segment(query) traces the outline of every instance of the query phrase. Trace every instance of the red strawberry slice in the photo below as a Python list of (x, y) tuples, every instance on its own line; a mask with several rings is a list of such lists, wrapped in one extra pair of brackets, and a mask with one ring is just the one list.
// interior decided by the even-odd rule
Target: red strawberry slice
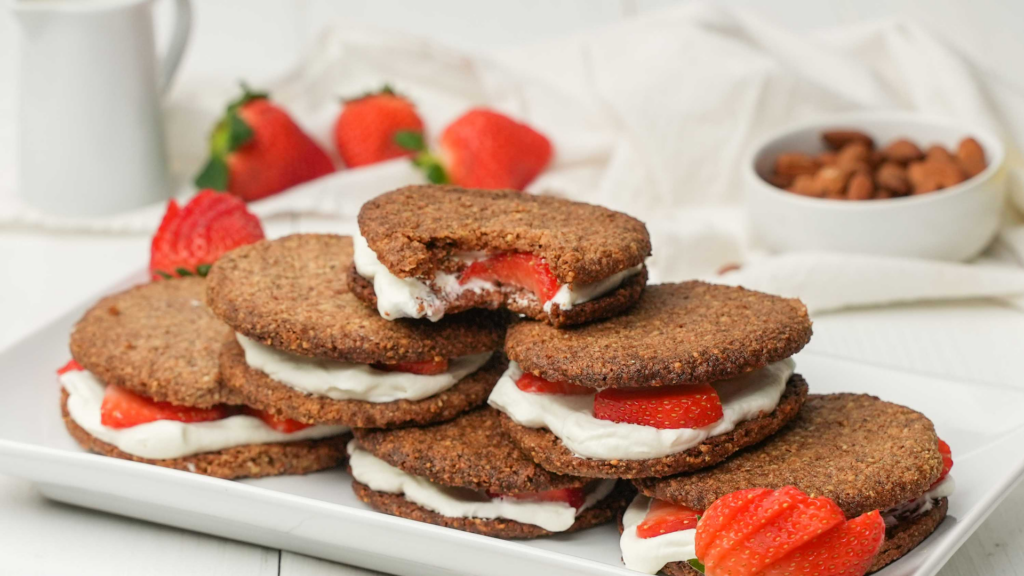
[(597, 393), (594, 404), (594, 414), (596, 418), (615, 422), (636, 424), (663, 429), (698, 428), (712, 424), (723, 417), (722, 405), (715, 389), (707, 384), (665, 386), (633, 389), (627, 388), (612, 388), (603, 390)]
[(335, 124), (334, 133), (335, 142), (339, 153), (346, 166), (353, 168), (404, 156), (412, 156), (414, 147), (423, 148), (424, 125), (411, 101), (395, 92), (387, 85), (382, 90), (347, 101)]
[(234, 196), (209, 190), (199, 192), (184, 208), (180, 208), (175, 200), (171, 200), (160, 226), (151, 243), (150, 271), (153, 279), (195, 275), (205, 276), (214, 262), (223, 254), (237, 247), (255, 242), (265, 237), (258, 218), (249, 212), (243, 202)]
[(209, 408), (200, 408), (179, 406), (166, 402), (158, 402), (118, 386), (107, 385), (101, 407), (101, 423), (105, 426), (118, 429), (131, 427), (159, 420), (171, 420), (189, 423), (223, 419), (229, 415), (227, 407), (222, 405)]
[(637, 536), (644, 539), (656, 537), (668, 533), (684, 530), (695, 529), (703, 512), (662, 500), (651, 500), (645, 519), (637, 526), (636, 532)]
[(274, 194), (301, 183), (334, 172), (334, 167), (330, 158), (292, 119), (286, 111), (271, 102), (266, 93), (254, 92), (243, 84), (243, 95), (229, 105), (224, 116), (215, 127), (210, 138), (210, 159), (195, 180), (196, 187), (228, 192), (248, 201), (255, 200)]
[(564, 502), (577, 509), (584, 505), (586, 497), (584, 488), (574, 488), (556, 489), (539, 492), (507, 494), (503, 494), (491, 492), (486, 492), (491, 498), (503, 497), (526, 501), (549, 502)]
[(943, 463), (943, 467), (940, 476), (932, 486), (932, 489), (947, 477), (953, 465), (953, 460), (951, 454), (951, 450), (948, 444), (939, 438), (938, 443), (939, 451), (942, 457)]
[(75, 371), (82, 371), (83, 367), (75, 360), (71, 359), (63, 366), (57, 370), (57, 375), (60, 376), (68, 372)]
[(260, 419), (269, 426), (278, 431), (286, 434), (296, 432), (310, 427), (311, 425), (290, 419), (278, 417), (268, 412), (247, 406), (242, 408), (242, 412), (248, 415), (256, 417)]
[(757, 506), (765, 499), (772, 494), (772, 490), (764, 488), (755, 488), (730, 493), (718, 499), (706, 510), (701, 519), (695, 539), (695, 550), (698, 558), (703, 558), (707, 556), (709, 546), (716, 541), (722, 531), (731, 525), (735, 519), (745, 514), (752, 508)]
[(523, 373), (516, 382), (516, 386), (523, 391), (533, 393), (568, 395), (580, 395), (593, 394), (596, 392), (594, 389), (565, 382), (552, 382), (530, 373)]
[(768, 566), (760, 573), (764, 576), (861, 576), (868, 571), (885, 538), (885, 523), (879, 512), (875, 510), (836, 526), (797, 548), (779, 560)]
[(554, 297), (560, 288), (559, 282), (543, 258), (529, 253), (504, 253), (473, 262), (462, 273), (459, 284), (464, 285), (470, 281), (476, 279), (527, 289), (537, 296), (541, 302), (546, 302)]
[(447, 371), (449, 366), (449, 362), (446, 358), (441, 360), (413, 361), (390, 364), (378, 363), (372, 365), (373, 368), (384, 371), (395, 372), (403, 372), (421, 375), (435, 375), (443, 373)]

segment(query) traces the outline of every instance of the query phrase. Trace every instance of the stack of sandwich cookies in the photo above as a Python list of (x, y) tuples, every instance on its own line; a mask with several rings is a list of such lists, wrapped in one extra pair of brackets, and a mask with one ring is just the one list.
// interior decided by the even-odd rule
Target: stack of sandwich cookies
[(671, 477), (633, 480), (642, 494), (633, 501), (622, 520), (622, 553), (627, 568), (652, 574), (660, 569), (673, 576), (698, 574), (686, 562), (694, 557), (694, 528), (645, 537), (638, 535), (638, 527), (659, 507), (661, 515), (700, 514), (721, 497), (739, 490), (793, 486), (813, 497), (827, 496), (851, 519), (877, 509), (885, 522), (885, 539), (869, 570), (878, 570), (909, 552), (935, 530), (946, 514), (948, 498), (955, 484), (948, 474), (952, 461), (948, 448), (937, 436), (930, 420), (916, 411), (863, 394), (811, 395), (795, 420), (765, 443), (745, 450), (716, 467)]
[(578, 324), (615, 315), (635, 303), (645, 286), (647, 275), (644, 261), (652, 251), (645, 224), (624, 214), (597, 206), (546, 196), (534, 196), (506, 190), (472, 190), (446, 186), (412, 186), (384, 194), (364, 204), (359, 215), (360, 236), (355, 239), (355, 260), (352, 272), (352, 292), (377, 309), (383, 318), (426, 318), (436, 321), (446, 315), (474, 308), (503, 309), (557, 326)]
[(242, 247), (220, 258), (208, 277), (208, 302), (213, 311), (235, 331), (224, 339), (220, 360), (225, 383), (249, 404), (276, 415), (306, 423), (337, 423), (360, 427), (388, 427), (445, 421), (484, 403), (491, 389), (507, 365), (499, 351), (505, 331), (504, 316), (486, 311), (473, 311), (434, 323), (405, 320), (390, 323), (354, 297), (348, 290), (348, 271), (352, 265), (352, 240), (347, 237), (328, 235), (297, 235)]
[(195, 277), (143, 285), (103, 299), (87, 312), (71, 333), (70, 346), (74, 360), (61, 370), (63, 420), (72, 436), (86, 449), (105, 455), (225, 478), (232, 478), (305, 473), (339, 465), (345, 461), (345, 445), (351, 436), (343, 426), (306, 426), (278, 419), (250, 407), (222, 383), (218, 367), (219, 346), (230, 330), (213, 316), (203, 303), (205, 282)]
[(648, 286), (637, 305), (616, 318), (564, 330), (532, 322), (515, 323), (508, 331), (505, 349), (511, 363), (492, 393), (488, 403), (503, 413), (502, 424), (517, 446), (548, 470), (569, 475), (614, 478), (660, 477), (715, 465), (742, 448), (764, 440), (796, 416), (807, 395), (807, 384), (795, 371), (791, 358), (811, 337), (811, 323), (801, 302), (737, 288), (692, 282)]
[(354, 478), (353, 488), (361, 500), (378, 510), (401, 517), (500, 538), (530, 538), (579, 530), (614, 520), (625, 508), (634, 493), (629, 483), (554, 474), (540, 467), (521, 453), (501, 430), (496, 410), (484, 407), (447, 422), (426, 427), (385, 430), (356, 429), (357, 438), (350, 445), (349, 470)]

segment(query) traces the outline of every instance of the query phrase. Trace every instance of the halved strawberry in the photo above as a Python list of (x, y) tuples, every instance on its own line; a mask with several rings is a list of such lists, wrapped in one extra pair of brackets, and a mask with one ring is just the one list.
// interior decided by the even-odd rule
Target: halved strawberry
[(645, 519), (637, 526), (636, 532), (637, 536), (644, 539), (656, 537), (668, 533), (696, 528), (702, 512), (687, 507), (662, 500), (651, 500)]
[(270, 427), (282, 433), (292, 433), (312, 426), (292, 419), (280, 418), (269, 413), (258, 409), (246, 406), (241, 410), (245, 414), (259, 418)]
[(829, 530), (791, 552), (767, 567), (760, 573), (764, 576), (862, 576), (869, 569), (885, 538), (885, 523), (879, 512), (875, 510), (864, 514)]
[(525, 392), (551, 394), (570, 395), (577, 395), (594, 394), (595, 390), (587, 387), (564, 382), (555, 382), (546, 380), (530, 373), (523, 373), (516, 382), (516, 386)]
[(488, 495), (493, 498), (502, 497), (513, 498), (519, 500), (545, 502), (551, 501), (560, 502), (566, 502), (571, 506), (578, 509), (583, 506), (586, 498), (584, 487), (578, 488), (569, 488), (548, 490), (548, 491), (524, 493), (504, 494), (488, 492)]
[(460, 284), (464, 285), (474, 279), (478, 279), (526, 289), (536, 295), (541, 302), (546, 302), (554, 297), (560, 288), (558, 281), (543, 258), (529, 253), (506, 253), (492, 256), (483, 260), (475, 261), (464, 270), (460, 278)]
[(630, 423), (663, 429), (698, 428), (712, 424), (723, 417), (722, 405), (715, 389), (707, 384), (696, 384), (640, 388), (612, 388), (603, 390), (596, 395), (594, 405), (594, 414), (596, 418), (615, 422)]
[(101, 424), (107, 427), (121, 429), (159, 420), (173, 420), (183, 422), (198, 422), (218, 420), (229, 415), (228, 407), (222, 405), (209, 408), (200, 408), (179, 406), (166, 402), (158, 402), (118, 386), (107, 385), (101, 407)]
[(179, 276), (205, 276), (214, 262), (224, 253), (237, 247), (264, 239), (264, 234), (259, 219), (248, 211), (244, 203), (236, 197), (211, 190), (202, 190), (181, 209), (175, 200), (170, 201), (163, 219), (151, 243), (150, 273), (154, 280)]
[(421, 375), (435, 375), (443, 373), (448, 370), (449, 362), (446, 358), (441, 360), (411, 361), (391, 364), (379, 363), (372, 364), (372, 367), (379, 370), (393, 372), (403, 372)]
[(939, 438), (938, 443), (939, 451), (942, 457), (943, 463), (943, 467), (940, 476), (932, 486), (934, 487), (947, 477), (954, 463), (951, 454), (951, 450), (948, 444)]
[(75, 360), (71, 359), (63, 366), (57, 370), (57, 375), (59, 376), (72, 371), (80, 371), (84, 368)]

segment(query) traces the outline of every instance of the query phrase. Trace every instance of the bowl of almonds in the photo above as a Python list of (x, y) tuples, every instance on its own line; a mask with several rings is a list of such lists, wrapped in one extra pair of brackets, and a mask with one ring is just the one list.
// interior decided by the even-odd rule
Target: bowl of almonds
[(746, 177), (750, 221), (754, 239), (772, 251), (821, 250), (961, 261), (974, 257), (986, 248), (998, 230), (1006, 194), (1005, 152), (1001, 141), (986, 130), (946, 120), (905, 113), (867, 112), (828, 118), (779, 131), (755, 147), (749, 160)]

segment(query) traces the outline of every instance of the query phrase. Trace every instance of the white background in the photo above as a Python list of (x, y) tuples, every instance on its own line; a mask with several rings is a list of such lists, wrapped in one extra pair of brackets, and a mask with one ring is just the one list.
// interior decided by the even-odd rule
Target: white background
[[(668, 0), (530, 0), (526, 1), (440, 0), (196, 0), (193, 36), (176, 85), (200, 86), (204, 78), (246, 78), (257, 84), (285, 72), (327, 22), (343, 18), (405, 33), (431, 36), (466, 47), (505, 46), (526, 43), (606, 24), (672, 3)], [(249, 574), (254, 575), (353, 574), (359, 571), (295, 555), (72, 508), (42, 500), (26, 482), (0, 476), (0, 574)], [(1024, 340), (1024, 315), (984, 302), (962, 306), (935, 305), (832, 315), (817, 321), (813, 350), (916, 371), (951, 375), (988, 384), (1024, 386), (1020, 345)], [(0, 227), (0, 349), (13, 342), (73, 304), (91, 296), (114, 281), (144, 266), (148, 258), (148, 236), (56, 234)], [(848, 0), (734, 0), (722, 3), (746, 8), (797, 32), (894, 16), (917, 21), (934, 31), (972, 61), (999, 75), (1004, 82), (1024, 85), (1024, 2), (1013, 0)], [(942, 575), (1024, 574), (1024, 489), (1018, 489), (963, 547), (944, 570)], [(14, 146), (16, 26), (5, 8), (0, 14), (0, 186), (10, 182)], [(268, 236), (297, 231), (338, 229), (338, 222), (298, 217), (267, 223)], [(158, 3), (158, 28), (165, 37), (168, 7)], [(189, 94), (177, 87), (168, 96), (174, 102), (187, 101)], [(935, 345), (919, 346), (930, 337)]]

